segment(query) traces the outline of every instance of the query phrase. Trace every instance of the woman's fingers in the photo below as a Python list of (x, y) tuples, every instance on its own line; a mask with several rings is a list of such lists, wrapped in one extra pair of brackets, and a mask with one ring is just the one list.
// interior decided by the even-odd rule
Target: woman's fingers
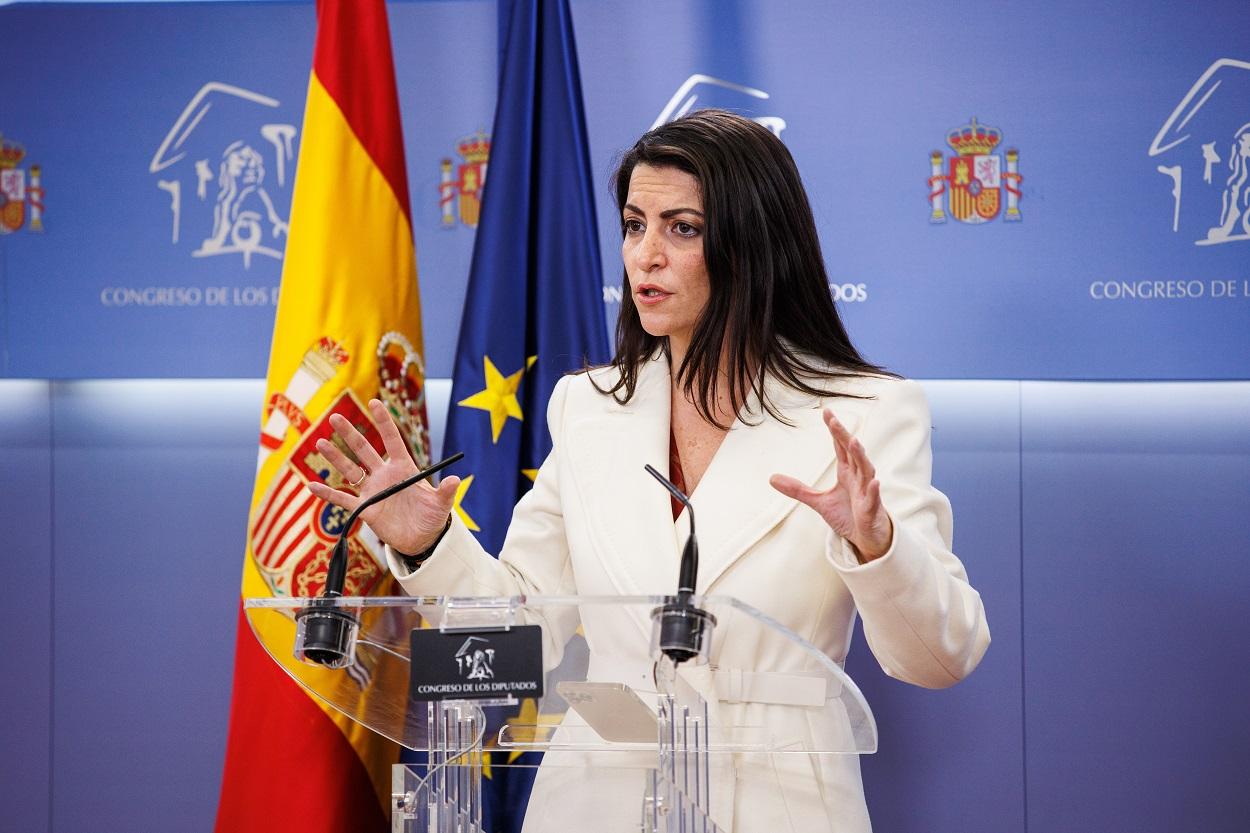
[(845, 439), (849, 437), (849, 433), (836, 417), (831, 409), (825, 408), (822, 413), (823, 419), (835, 442), (835, 446), (840, 452)]
[(860, 492), (864, 492), (875, 477), (875, 468), (867, 455), (861, 442), (856, 439), (851, 442), (850, 451), (854, 464)]
[(339, 414), (333, 414), (330, 418), (330, 422), (335, 431), (345, 442), (355, 455), (359, 464), (369, 471), (379, 468), (383, 462), (381, 457), (368, 441), (346, 418)]
[(839, 481), (847, 484), (854, 483), (858, 493), (863, 494), (876, 476), (875, 467), (867, 455), (862, 443), (851, 435), (830, 409), (825, 409), (824, 414), (825, 421), (834, 439), (840, 467), (850, 476), (847, 480), (843, 480), (840, 472)]
[(852, 440), (852, 453), (856, 456), (858, 465), (862, 474), (866, 480), (871, 480), (876, 476), (875, 467), (868, 456), (862, 443), (858, 439)]
[(407, 446), (391, 414), (383, 402), (377, 399), (373, 399), (369, 402), (368, 406), (374, 422), (378, 429), (388, 456), (391, 460), (402, 459), (408, 455)]
[(314, 496), (340, 507), (350, 512), (355, 511), (362, 499), (348, 493), (334, 489), (319, 481), (310, 481), (308, 487)]
[(866, 487), (865, 497), (866, 496), (865, 514), (869, 517), (874, 517), (883, 509), (880, 496), (880, 482), (874, 479)]
[(774, 474), (769, 481), (771, 486), (784, 495), (802, 503), (814, 511), (838, 534), (845, 536), (851, 533), (854, 520), (849, 510), (846, 490), (839, 485), (827, 491), (818, 490), (807, 485), (797, 479), (786, 475)]
[(842, 466), (845, 458), (845, 451), (841, 437), (841, 426), (834, 416), (831, 410), (825, 409), (822, 416), (827, 428), (830, 432), (833, 441), (835, 453), (835, 457), (840, 467)]
[(330, 463), (348, 483), (357, 482), (363, 469), (348, 457), (332, 442), (325, 439), (317, 440), (316, 448)]
[(838, 464), (838, 482), (848, 488), (856, 481), (856, 469), (855, 462), (850, 449), (851, 436), (829, 408), (823, 411), (824, 420), (833, 438), (835, 449), (835, 454)]
[(851, 434), (829, 409), (824, 409), (823, 418), (833, 440), (838, 467), (836, 484), (824, 491), (815, 489), (792, 477), (773, 474), (769, 482), (779, 492), (816, 510), (836, 532), (867, 556), (861, 562), (875, 558), (887, 552), (892, 541), (893, 527), (883, 507), (875, 468), (861, 442)]
[(810, 506), (825, 493), (812, 488), (797, 479), (787, 475), (775, 474), (769, 480), (770, 485), (779, 492), (791, 498)]
[(450, 475), (442, 480), (435, 491), (441, 503), (441, 508), (445, 511), (451, 512), (454, 502), (454, 497), (461, 480), (458, 476)]

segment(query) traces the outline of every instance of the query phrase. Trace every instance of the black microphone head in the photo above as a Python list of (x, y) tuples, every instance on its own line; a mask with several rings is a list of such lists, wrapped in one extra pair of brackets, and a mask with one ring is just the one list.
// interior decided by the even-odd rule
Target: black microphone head
[(698, 570), (698, 549), (697, 540), (693, 533), (688, 537), (684, 547), (679, 569), (679, 593), (694, 594)]
[(322, 595), (326, 597), (335, 597), (343, 595), (347, 568), (347, 541), (346, 536), (349, 530), (344, 529), (335, 545), (328, 565), (326, 580)]
[(356, 640), (359, 628), (359, 621), (350, 611), (335, 606), (332, 600), (321, 598), (315, 599), (296, 613), (297, 630), (294, 651), (297, 658), (305, 662), (318, 664), (331, 668), (344, 668), (354, 663)]
[(716, 618), (710, 613), (694, 606), (688, 594), (680, 593), (675, 599), (652, 611), (653, 629), (653, 644), (660, 654), (668, 657), (675, 665), (692, 660), (700, 664), (706, 663), (710, 654), (712, 632), (716, 624)]

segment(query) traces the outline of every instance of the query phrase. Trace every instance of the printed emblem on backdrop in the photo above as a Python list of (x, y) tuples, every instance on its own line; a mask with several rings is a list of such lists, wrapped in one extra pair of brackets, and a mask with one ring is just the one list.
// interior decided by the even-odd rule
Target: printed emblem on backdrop
[(995, 152), (1002, 141), (1001, 131), (997, 128), (980, 124), (974, 116), (970, 122), (949, 132), (946, 141), (955, 154), (944, 158), (942, 151), (933, 151), (930, 156), (929, 198), (931, 211), (930, 222), (936, 224), (946, 223), (948, 213), (961, 223), (982, 225), (995, 219), (1002, 213), (1004, 221), (1013, 222), (1023, 219), (1019, 208), (1021, 175), (1018, 169), (1019, 150), (1009, 147), (1004, 156)]
[(173, 122), (149, 164), (149, 174), (157, 175), (156, 188), (167, 193), (172, 245), (193, 246), (192, 257), (239, 256), (247, 269), (256, 255), (280, 260), (283, 255), (293, 177), (295, 126), (278, 118), (279, 101), (263, 94), (218, 82), (209, 82), (197, 92)]
[[(443, 228), (455, 228), (459, 223), (475, 229), (479, 222), (481, 193), (485, 182), (491, 143), (489, 135), (480, 130), (475, 134), (464, 137), (457, 142), (456, 150), (462, 160), (458, 164), (450, 158), (443, 158), (440, 163), (440, 205)], [(453, 180), (453, 167), (456, 175)]]
[(5, 138), (0, 133), (0, 234), (9, 234), (19, 231), (25, 226), (32, 232), (43, 232), (44, 191), (41, 182), (41, 166), (21, 167), (26, 158), (26, 151), (23, 145)]
[[(663, 107), (649, 129), (654, 128), (683, 116), (692, 110), (715, 107), (746, 113), (753, 109), (757, 101), (770, 99), (770, 95), (765, 91), (702, 74), (693, 74), (680, 85)], [(753, 120), (769, 129), (779, 138), (787, 125), (785, 119), (775, 115), (753, 116)]]
[(1225, 58), (1214, 61), (1193, 84), (1172, 110), (1150, 145), (1148, 157), (1160, 159), (1155, 169), (1170, 180), (1172, 232), (1179, 232), (1182, 221), (1182, 192), (1188, 194), (1189, 207), (1185, 218), (1195, 218), (1188, 234), (1196, 234), (1195, 245), (1214, 245), (1250, 239), (1250, 62)]
[[(335, 412), (349, 420), (380, 453), (385, 453), (379, 432), (353, 392), (346, 389), (314, 424), (305, 413), (308, 402), (351, 360), (346, 350), (333, 338), (323, 337), (307, 351), (283, 391), (273, 393), (267, 404), (260, 441), (259, 463), (283, 446), (292, 431), (299, 439), (255, 511), (250, 522), (253, 559), (275, 595), (309, 596), (321, 593), (330, 556), (349, 513), (317, 499), (307, 489), (307, 483), (317, 479), (336, 489), (351, 489), (316, 446), (318, 439), (328, 439), (350, 458), (355, 456), (336, 435), (328, 419)], [(384, 402), (396, 421), (418, 467), (429, 465), (427, 429), (420, 415), (424, 405), (423, 364), (406, 337), (393, 331), (381, 337), (377, 349), (379, 362), (377, 398)], [(344, 591), (350, 595), (368, 594), (386, 573), (382, 544), (368, 527), (361, 524), (348, 539), (348, 567)]]

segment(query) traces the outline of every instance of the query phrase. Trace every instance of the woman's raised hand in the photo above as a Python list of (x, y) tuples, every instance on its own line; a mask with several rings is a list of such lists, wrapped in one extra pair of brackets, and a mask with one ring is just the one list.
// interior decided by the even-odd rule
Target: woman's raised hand
[[(396, 425), (383, 403), (376, 399), (369, 401), (369, 410), (382, 438), (387, 458), (380, 456), (363, 435), (343, 416), (335, 414), (330, 417), (331, 426), (356, 456), (359, 463), (353, 461), (330, 441), (323, 439), (317, 442), (316, 448), (359, 494), (333, 489), (319, 481), (309, 482), (309, 490), (317, 497), (352, 512), (365, 500), (378, 492), (415, 474), (418, 470)], [(384, 541), (402, 553), (415, 554), (423, 552), (435, 542), (445, 528), (460, 478), (448, 475), (435, 489), (425, 481), (412, 486), (365, 510), (361, 518)]]
[(881, 501), (879, 481), (875, 479), (876, 472), (861, 443), (850, 434), (829, 409), (824, 409), (823, 418), (832, 436), (838, 463), (837, 481), (830, 489), (822, 491), (809, 487), (791, 476), (773, 475), (769, 482), (775, 489), (815, 510), (837, 534), (852, 544), (858, 553), (861, 563), (867, 563), (885, 554), (891, 546), (893, 534), (892, 522)]

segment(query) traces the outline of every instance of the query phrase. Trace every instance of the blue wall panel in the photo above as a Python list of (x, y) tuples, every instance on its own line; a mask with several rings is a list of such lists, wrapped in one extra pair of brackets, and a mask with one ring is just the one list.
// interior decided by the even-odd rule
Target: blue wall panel
[(7, 544), (0, 550), (6, 578), (5, 627), (7, 648), (0, 694), (0, 796), (3, 812), (0, 828), (32, 832), (47, 831), (51, 780), (50, 737), (52, 718), (50, 706), (52, 647), (52, 439), (50, 394), (47, 382), (0, 380), (0, 525)]
[(53, 831), (109, 830), (209, 831), (220, 783), (232, 674), (234, 634), (246, 518), (255, 465), (257, 425), (262, 391), (259, 382), (71, 382), (54, 384), (55, 432), (55, 651)]
[(1245, 592), (1250, 583), (1250, 386), (1213, 384), (1093, 385), (1026, 383), (1023, 390), (1024, 558), (1024, 618), (1029, 830), (1034, 831), (1245, 831), (1250, 817), (1250, 723)]
[(876, 829), (896, 833), (931, 833), (935, 831), (991, 831), (1010, 833), (1023, 830), (1023, 725), (1021, 687), (1019, 497), (1019, 382), (925, 382), (933, 416), (934, 482), (951, 499), (955, 520), (955, 548), (986, 605), (993, 643), (979, 669), (967, 680), (945, 691), (928, 691), (884, 677), (858, 630), (848, 665), (874, 710), (880, 730), (880, 752), (862, 760), (867, 797)]
[[(1250, 536), (1250, 384), (1061, 384), (1002, 382), (928, 382), (934, 420), (935, 482), (951, 497), (956, 517), (956, 549), (985, 600), (995, 642), (974, 677), (947, 691), (928, 692), (886, 679), (859, 638), (848, 666), (869, 697), (881, 726), (881, 752), (864, 760), (865, 785), (878, 830), (934, 833), (1094, 830), (1241, 830), (1250, 808), (1243, 777), (1250, 768), (1250, 719), (1243, 709), (1250, 673), (1243, 661), (1245, 588), (1250, 582), (1244, 551)], [(7, 382), (0, 385), (0, 506), (16, 536), (9, 564), (22, 591), (12, 616), (25, 654), (6, 675), (4, 711), (24, 718), (5, 724), (2, 797), (14, 830), (210, 830), (223, 758), (243, 530), (255, 459), (259, 382)], [(447, 394), (445, 380), (430, 385), (435, 442), (439, 443)]]

